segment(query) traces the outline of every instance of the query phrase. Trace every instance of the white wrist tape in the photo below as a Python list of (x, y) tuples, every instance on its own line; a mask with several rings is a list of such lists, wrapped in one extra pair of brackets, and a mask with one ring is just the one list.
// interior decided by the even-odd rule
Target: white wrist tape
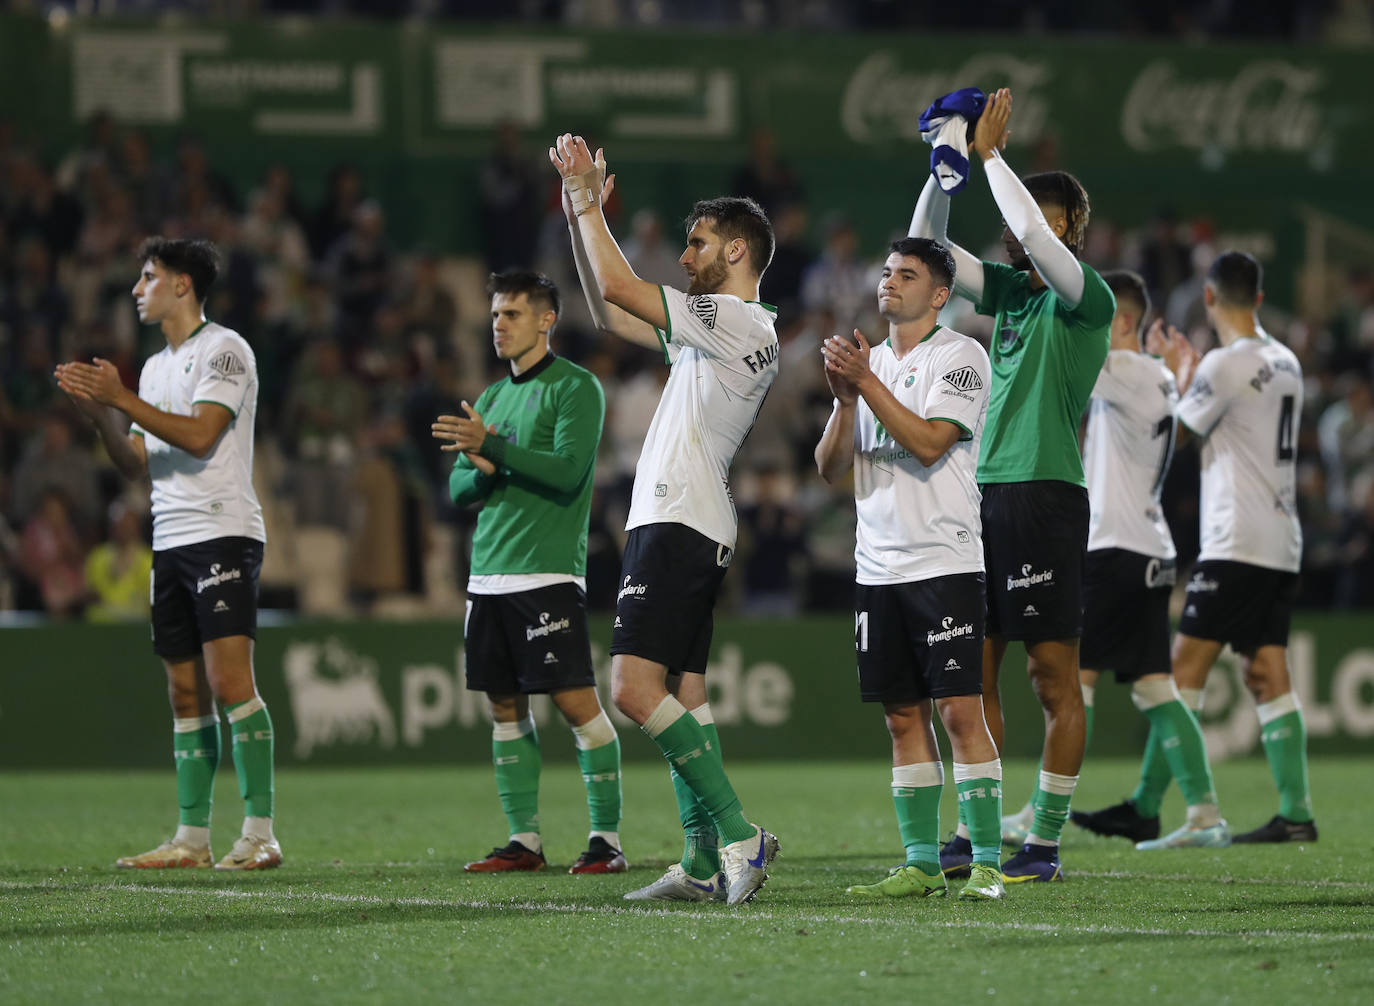
[(599, 206), (602, 187), (601, 171), (595, 166), (585, 172), (565, 179), (564, 184), (575, 214), (579, 216), (588, 211)]

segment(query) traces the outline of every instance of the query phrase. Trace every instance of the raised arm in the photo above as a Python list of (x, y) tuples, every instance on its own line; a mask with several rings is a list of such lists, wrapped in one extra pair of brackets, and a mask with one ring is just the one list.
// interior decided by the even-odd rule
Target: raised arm
[(550, 159), (562, 178), (576, 217), (576, 224), (595, 282), (595, 288), (602, 299), (659, 330), (667, 329), (668, 322), (660, 288), (639, 278), (628, 263), (610, 231), (603, 215), (601, 174), (583, 138), (564, 133), (549, 151)]
[[(614, 335), (633, 343), (656, 350), (661, 349), (661, 342), (652, 326), (603, 299), (597, 285), (593, 268), (589, 260), (573, 208), (565, 186), (562, 193), (563, 208), (568, 219), (573, 257), (580, 284), (590, 312), (598, 331)], [(614, 187), (614, 174), (606, 177), (602, 192), (602, 201), (608, 198)], [(598, 167), (604, 172), (604, 162), (598, 150)]]
[(975, 127), (973, 146), (982, 161), (991, 191), (1008, 229), (1018, 239), (1040, 278), (1069, 309), (1077, 307), (1083, 296), (1085, 281), (1082, 266), (1077, 257), (1053, 232), (1035, 200), (1002, 157), (1000, 151), (1007, 137), (1012, 103), (1010, 89), (1002, 89), (990, 96), (983, 113)]
[(947, 228), (951, 197), (942, 190), (933, 175), (928, 175), (919, 197), (910, 223), (908, 236), (933, 239), (948, 248), (955, 261), (956, 269), (953, 292), (977, 304), (981, 302), (983, 290), (983, 268), (981, 260), (947, 238)]

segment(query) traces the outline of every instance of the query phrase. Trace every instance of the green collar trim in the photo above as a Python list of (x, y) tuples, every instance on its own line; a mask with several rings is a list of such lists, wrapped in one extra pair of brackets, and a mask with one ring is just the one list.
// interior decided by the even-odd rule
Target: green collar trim
[(761, 301), (746, 301), (746, 303), (754, 303), (758, 304), (770, 312), (775, 315), (779, 312), (777, 306)]

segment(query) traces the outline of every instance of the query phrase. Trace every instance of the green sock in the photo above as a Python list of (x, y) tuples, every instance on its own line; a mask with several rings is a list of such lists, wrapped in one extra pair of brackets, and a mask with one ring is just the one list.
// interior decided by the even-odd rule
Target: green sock
[(1261, 737), (1271, 772), (1279, 792), (1280, 801), (1279, 814), (1287, 819), (1296, 822), (1307, 822), (1313, 819), (1308, 777), (1306, 728), (1302, 712), (1291, 692), (1259, 707), (1261, 723)]
[[(1204, 739), (1197, 721), (1182, 701), (1175, 700), (1162, 703), (1143, 711), (1151, 724), (1151, 732), (1172, 776), (1177, 780), (1186, 802), (1190, 807), (1202, 804), (1216, 804), (1217, 800), (1214, 783), (1206, 753)], [(1158, 813), (1157, 801), (1154, 812)]]
[[(691, 878), (703, 881), (713, 878), (720, 871), (719, 840), (715, 825), (710, 815), (685, 780), (670, 764), (670, 771), (684, 834), (684, 847), (680, 865)], [(701, 724), (711, 747), (711, 755), (718, 760), (722, 759), (717, 728), (713, 721)]]
[(905, 865), (914, 866), (928, 875), (939, 874), (939, 806), (943, 788), (943, 765), (937, 762), (893, 766), (891, 792), (900, 835), (906, 854)]
[(1001, 856), (1001, 819), (1002, 807), (1000, 758), (987, 762), (968, 765), (954, 763), (954, 776), (960, 811), (967, 823), (974, 862), (998, 868)]
[(197, 827), (208, 827), (210, 823), (214, 780), (221, 753), (221, 737), (217, 715), (213, 712), (202, 718), (174, 718), (174, 753), (179, 811), (179, 824)]
[(618, 832), (622, 805), (621, 774), (621, 749), (618, 737), (613, 737), (610, 742), (590, 749), (578, 749), (577, 756), (587, 794), (591, 831)]
[(714, 747), (703, 727), (674, 697), (668, 695), (643, 724), (643, 728), (660, 748), (670, 765), (679, 773), (710, 815), (721, 840), (727, 844), (747, 839), (755, 834), (755, 828), (744, 818), (740, 802), (728, 779), (718, 756), (711, 756)]
[(1030, 833), (1048, 844), (1057, 845), (1064, 825), (1067, 821), (1073, 790), (1079, 777), (1059, 775), (1042, 769), (1038, 777), (1037, 787), (1033, 797), (1034, 817)]
[(225, 707), (232, 737), (232, 754), (238, 778), (240, 791), (245, 803), (245, 816), (271, 818), (273, 814), (274, 790), (274, 740), (272, 722), (266, 707), (260, 698), (256, 697), (245, 702)]
[(513, 723), (495, 723), (493, 731), (492, 754), (499, 797), (511, 835), (539, 832), (538, 795), (541, 761), (539, 738), (532, 717)]

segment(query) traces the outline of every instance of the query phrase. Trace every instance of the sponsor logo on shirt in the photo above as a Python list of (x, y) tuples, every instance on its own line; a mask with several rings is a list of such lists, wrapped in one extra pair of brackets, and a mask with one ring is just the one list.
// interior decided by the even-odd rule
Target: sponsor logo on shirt
[(241, 569), (237, 568), (229, 570), (223, 570), (220, 563), (210, 565), (210, 575), (197, 581), (197, 594), (201, 593), (208, 587), (217, 586), (224, 582), (241, 580), (242, 576)]
[(654, 495), (659, 498), (663, 498), (667, 496), (667, 484), (663, 483), (658, 483), (655, 487)]
[(952, 616), (945, 616), (941, 621), (942, 630), (928, 630), (927, 637), (927, 646), (937, 642), (943, 642), (958, 638), (966, 637), (973, 635), (973, 627), (971, 623), (960, 625), (954, 625), (954, 620)]
[(752, 374), (758, 374), (776, 361), (779, 348), (776, 342), (757, 351), (751, 355), (742, 358), (742, 362), (748, 366)]
[(242, 375), (246, 373), (246, 367), (236, 354), (231, 351), (226, 351), (208, 361), (208, 366), (222, 376), (228, 378)]
[(1207, 579), (1201, 571), (1195, 573), (1186, 586), (1186, 593), (1211, 593), (1216, 592), (1219, 588), (1219, 581), (1212, 579)]
[(975, 368), (968, 365), (945, 374), (942, 379), (960, 391), (974, 391), (982, 389), (983, 383)]
[(624, 577), (622, 588), (619, 592), (617, 600), (622, 600), (627, 597), (643, 597), (647, 592), (647, 585), (641, 584), (631, 584), (632, 576), (628, 575)]
[(1024, 564), (1021, 571), (1023, 575), (1019, 577), (1007, 576), (1007, 590), (1026, 588), (1038, 584), (1053, 582), (1055, 573), (1052, 569), (1041, 571), (1032, 571), (1031, 564)]
[(688, 309), (695, 315), (708, 330), (713, 330), (716, 322), (717, 312), (717, 304), (710, 296), (696, 295), (687, 298)]
[(962, 666), (953, 658), (949, 658), (946, 663), (944, 669), (948, 671), (953, 670), (961, 670)]
[(970, 534), (965, 530), (956, 530), (956, 540), (960, 543), (968, 543), (970, 540)]
[(540, 624), (536, 626), (526, 626), (528, 642), (535, 638), (547, 636), (555, 632), (565, 632), (569, 630), (571, 622), (569, 618), (555, 619), (551, 620), (549, 612), (541, 612), (539, 618)]
[(1214, 396), (1214, 390), (1210, 382), (1205, 377), (1195, 377), (1189, 388), (1188, 395), (1189, 398), (1195, 398), (1200, 400)]

